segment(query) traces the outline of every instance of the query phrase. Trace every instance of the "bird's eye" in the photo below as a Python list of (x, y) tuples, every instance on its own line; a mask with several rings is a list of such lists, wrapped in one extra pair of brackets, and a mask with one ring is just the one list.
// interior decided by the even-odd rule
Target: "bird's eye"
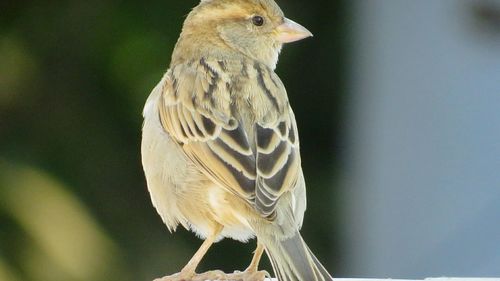
[(260, 16), (257, 15), (252, 17), (252, 23), (256, 26), (262, 26), (264, 23), (264, 18), (261, 16)]

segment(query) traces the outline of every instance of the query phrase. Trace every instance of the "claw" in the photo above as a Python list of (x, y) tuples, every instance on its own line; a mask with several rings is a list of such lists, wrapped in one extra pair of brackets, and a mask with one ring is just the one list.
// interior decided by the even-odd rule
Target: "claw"
[(228, 279), (226, 280), (235, 281), (263, 281), (265, 278), (270, 276), (270, 275), (267, 271), (261, 270), (263, 271), (251, 271), (247, 270), (243, 272), (237, 271), (231, 274), (227, 274)]
[(208, 281), (206, 280), (215, 281), (263, 281), (267, 277), (271, 276), (267, 271), (263, 270), (259, 271), (255, 271), (247, 270), (242, 272), (240, 271), (235, 271), (232, 273), (225, 273), (220, 270), (214, 270), (198, 274), (190, 274), (181, 272), (160, 278), (155, 279), (154, 281)]
[(153, 280), (155, 281), (188, 281), (192, 280), (193, 275), (181, 272), (166, 276), (159, 278)]
[(214, 281), (219, 280), (230, 280), (228, 279), (227, 278), (227, 274), (220, 270), (214, 270), (212, 271), (208, 271), (203, 273), (197, 274), (192, 278), (192, 281), (205, 281), (210, 280)]

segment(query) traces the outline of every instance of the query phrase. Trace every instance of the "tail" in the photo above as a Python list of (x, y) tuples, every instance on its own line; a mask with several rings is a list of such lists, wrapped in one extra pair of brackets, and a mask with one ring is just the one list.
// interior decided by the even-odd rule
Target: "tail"
[(296, 231), (292, 237), (281, 240), (275, 238), (269, 239), (259, 239), (265, 245), (267, 254), (271, 262), (278, 281), (331, 281), (332, 277), (314, 255), (306, 244), (298, 231)]

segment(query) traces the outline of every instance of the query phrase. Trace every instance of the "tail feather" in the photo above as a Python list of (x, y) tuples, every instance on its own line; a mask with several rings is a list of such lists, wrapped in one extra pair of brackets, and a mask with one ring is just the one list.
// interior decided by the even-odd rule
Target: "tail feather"
[(266, 252), (270, 259), (276, 276), (279, 281), (331, 281), (332, 277), (311, 251), (297, 231), (292, 237), (283, 240), (273, 239), (270, 241), (262, 241), (266, 247)]

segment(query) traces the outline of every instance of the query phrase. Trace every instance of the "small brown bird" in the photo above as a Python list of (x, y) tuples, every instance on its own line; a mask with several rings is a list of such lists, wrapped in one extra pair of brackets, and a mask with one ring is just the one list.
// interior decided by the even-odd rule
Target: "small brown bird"
[[(299, 140), (296, 123), (284, 86), (274, 71), (283, 44), (312, 36), (308, 30), (285, 17), (273, 0), (204, 0), (188, 14), (173, 53), (169, 70), (151, 93), (145, 105), (142, 147), (142, 161), (153, 204), (171, 232), (180, 224), (206, 240), (180, 273), (165, 277), (159, 280), (263, 280), (265, 272), (256, 270), (263, 251), (269, 256), (278, 281), (305, 281), (328, 280), (333, 279), (306, 245), (299, 233), (306, 207), (306, 192), (299, 151)], [(257, 248), (249, 267), (243, 272), (228, 274), (217, 271), (195, 274), (196, 267), (211, 245), (224, 237), (246, 242), (253, 237), (257, 237)]]

